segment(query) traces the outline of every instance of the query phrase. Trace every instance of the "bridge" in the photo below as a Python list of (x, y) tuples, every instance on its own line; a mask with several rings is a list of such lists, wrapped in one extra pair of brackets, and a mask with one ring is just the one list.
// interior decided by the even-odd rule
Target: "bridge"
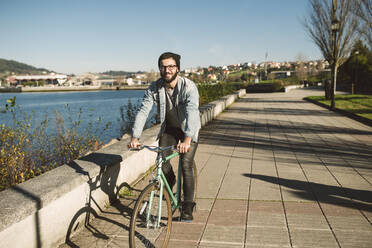
[[(303, 96), (324, 94), (323, 92), (306, 89), (298, 89), (285, 93), (261, 94), (249, 94), (240, 99), (214, 121), (202, 129), (199, 148), (196, 157), (199, 179), (195, 220), (191, 223), (180, 223), (174, 222), (169, 247), (370, 247), (372, 243), (372, 128), (345, 117), (302, 100)], [(63, 244), (59, 248), (76, 247), (128, 247), (128, 221), (136, 196), (123, 198), (109, 208), (86, 229), (69, 240), (70, 244)], [(139, 190), (144, 186), (139, 184), (135, 187)]]

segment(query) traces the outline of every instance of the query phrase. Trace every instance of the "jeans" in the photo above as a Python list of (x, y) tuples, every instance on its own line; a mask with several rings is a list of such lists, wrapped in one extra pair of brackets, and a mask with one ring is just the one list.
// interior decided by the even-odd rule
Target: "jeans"
[[(197, 149), (198, 143), (196, 142), (191, 142), (190, 151), (186, 153), (180, 154), (181, 166), (183, 178), (183, 184), (184, 202), (193, 202), (194, 190), (194, 183), (193, 164), (195, 153)], [(159, 143), (160, 146), (164, 146), (177, 145), (179, 141), (183, 141), (185, 135), (184, 134), (181, 129), (177, 128), (167, 128), (163, 134), (160, 138)], [(172, 167), (169, 160), (163, 165), (162, 170), (169, 183), (175, 182), (175, 175)], [(173, 153), (169, 150), (165, 152), (164, 151), (163, 156), (168, 156)]]

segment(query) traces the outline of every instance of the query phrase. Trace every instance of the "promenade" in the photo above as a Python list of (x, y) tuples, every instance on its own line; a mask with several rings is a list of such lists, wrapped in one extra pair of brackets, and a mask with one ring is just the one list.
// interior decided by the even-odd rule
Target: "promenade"
[[(198, 172), (197, 210), (192, 223), (173, 222), (171, 239), (168, 247), (357, 247), (372, 247), (372, 128), (303, 100), (306, 95), (322, 95), (324, 91), (308, 89), (298, 89), (285, 93), (259, 94), (248, 94), (233, 104), (215, 120), (201, 130), (199, 146), (196, 157)], [(59, 247), (128, 247), (128, 231), (130, 215), (134, 204), (134, 199), (144, 185), (138, 184), (134, 196), (122, 196), (119, 201), (106, 209), (77, 234)]]

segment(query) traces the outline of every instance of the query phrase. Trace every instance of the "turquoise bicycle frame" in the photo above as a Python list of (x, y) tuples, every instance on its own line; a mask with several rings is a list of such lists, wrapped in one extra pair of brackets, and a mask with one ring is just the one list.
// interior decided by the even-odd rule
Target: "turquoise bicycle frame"
[[(170, 196), (172, 201), (172, 210), (179, 208), (179, 199), (181, 189), (180, 188), (180, 179), (182, 171), (181, 172), (180, 163), (179, 161), (179, 166), (177, 176), (177, 188), (176, 195), (175, 197), (168, 183), (162, 170), (162, 164), (175, 157), (179, 155), (178, 151), (174, 153), (168, 156), (164, 159), (163, 158), (161, 154), (158, 155), (157, 160), (157, 173), (155, 179), (159, 179), (160, 178), (162, 180), (159, 180), (160, 186), (159, 206), (158, 213), (158, 217), (155, 228), (159, 228), (160, 226), (161, 215), (162, 207), (162, 202), (164, 185)], [(154, 194), (153, 190), (150, 195), (149, 208), (151, 210)], [(146, 218), (147, 226), (148, 226), (150, 218), (150, 211), (148, 211), (147, 214)]]

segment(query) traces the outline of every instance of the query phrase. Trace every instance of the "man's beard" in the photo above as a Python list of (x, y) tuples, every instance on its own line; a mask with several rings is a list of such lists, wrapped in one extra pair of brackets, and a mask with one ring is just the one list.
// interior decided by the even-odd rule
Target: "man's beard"
[(164, 80), (165, 83), (170, 83), (174, 80), (175, 80), (178, 74), (178, 70), (169, 80), (167, 79), (166, 78), (166, 72), (162, 73), (162, 75), (161, 75), (163, 80)]

